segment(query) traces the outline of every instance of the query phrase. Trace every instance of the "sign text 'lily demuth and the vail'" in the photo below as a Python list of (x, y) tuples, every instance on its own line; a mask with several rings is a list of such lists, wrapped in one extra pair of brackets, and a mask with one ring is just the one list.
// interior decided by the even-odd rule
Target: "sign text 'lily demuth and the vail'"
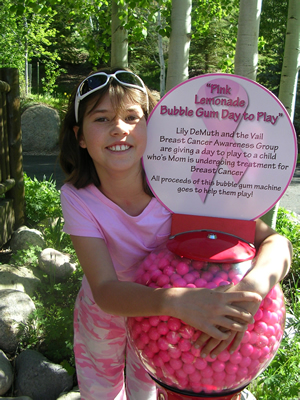
[(292, 178), (296, 162), (297, 151), (295, 131), (286, 109), (274, 95), (262, 86), (245, 78), (226, 74), (209, 74), (193, 78), (180, 84), (164, 96), (153, 111), (148, 121), (148, 142), (143, 161), (149, 185), (158, 199), (173, 212), (178, 213), (249, 220), (261, 216), (277, 202), (283, 194)]

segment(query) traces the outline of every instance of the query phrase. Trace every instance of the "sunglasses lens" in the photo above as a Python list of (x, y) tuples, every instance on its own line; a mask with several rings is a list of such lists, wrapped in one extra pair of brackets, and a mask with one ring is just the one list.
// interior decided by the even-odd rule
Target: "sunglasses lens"
[(143, 85), (141, 81), (138, 77), (133, 74), (129, 72), (119, 72), (115, 74), (115, 75), (120, 82), (125, 84), (134, 85), (142, 88), (144, 90)]
[(100, 75), (101, 74), (93, 76), (92, 76), (86, 79), (83, 83), (80, 88), (80, 95), (83, 95), (94, 89), (104, 85), (107, 83), (108, 78), (106, 74)]

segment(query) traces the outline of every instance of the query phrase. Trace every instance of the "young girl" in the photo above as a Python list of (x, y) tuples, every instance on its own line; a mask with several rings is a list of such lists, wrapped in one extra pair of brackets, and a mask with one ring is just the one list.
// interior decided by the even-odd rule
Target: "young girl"
[[(71, 99), (69, 109), (65, 118), (60, 137), (60, 161), (68, 179), (61, 192), (65, 223), (64, 230), (70, 235), (84, 273), (82, 286), (77, 298), (74, 316), (74, 347), (78, 380), (82, 400), (115, 399), (143, 400), (156, 399), (155, 385), (145, 371), (126, 339), (126, 317), (168, 315), (178, 318), (202, 331), (198, 344), (202, 347), (203, 358), (209, 354), (213, 357), (232, 342), (231, 351), (236, 349), (248, 324), (252, 322), (261, 300), (269, 291), (288, 271), (291, 257), (289, 243), (258, 219), (255, 244), (258, 249), (258, 260), (251, 272), (236, 286), (210, 290), (182, 288), (155, 289), (134, 283), (137, 265), (155, 248), (166, 241), (170, 234), (171, 215), (153, 196), (146, 183), (141, 161), (146, 145), (147, 137), (146, 121), (155, 104), (152, 95), (138, 76), (127, 70), (105, 70), (92, 74), (80, 83)], [(124, 380), (125, 360), (126, 364), (126, 386)]]

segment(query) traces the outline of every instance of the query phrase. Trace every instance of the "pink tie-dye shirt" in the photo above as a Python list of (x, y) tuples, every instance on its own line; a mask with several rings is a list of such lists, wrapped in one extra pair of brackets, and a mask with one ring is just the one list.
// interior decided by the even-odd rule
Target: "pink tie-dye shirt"
[[(108, 247), (118, 278), (123, 281), (134, 281), (137, 266), (145, 257), (150, 252), (166, 241), (170, 235), (171, 223), (171, 213), (161, 205), (156, 198), (152, 198), (150, 202), (140, 215), (136, 216), (130, 216), (118, 206), (101, 193), (94, 185), (90, 185), (82, 189), (77, 189), (69, 184), (65, 184), (61, 190), (61, 200), (64, 218), (64, 232), (75, 236), (96, 237), (103, 239)], [(83, 285), (88, 295), (92, 296), (87, 282), (84, 278)]]

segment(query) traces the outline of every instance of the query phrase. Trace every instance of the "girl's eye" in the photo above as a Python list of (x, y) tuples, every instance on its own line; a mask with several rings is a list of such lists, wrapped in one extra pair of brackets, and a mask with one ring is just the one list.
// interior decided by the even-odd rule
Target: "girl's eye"
[(108, 120), (108, 118), (104, 117), (100, 117), (95, 120), (98, 122), (107, 122)]
[(130, 122), (133, 122), (138, 120), (140, 118), (138, 116), (134, 115), (130, 115), (128, 116), (127, 116), (126, 120)]

